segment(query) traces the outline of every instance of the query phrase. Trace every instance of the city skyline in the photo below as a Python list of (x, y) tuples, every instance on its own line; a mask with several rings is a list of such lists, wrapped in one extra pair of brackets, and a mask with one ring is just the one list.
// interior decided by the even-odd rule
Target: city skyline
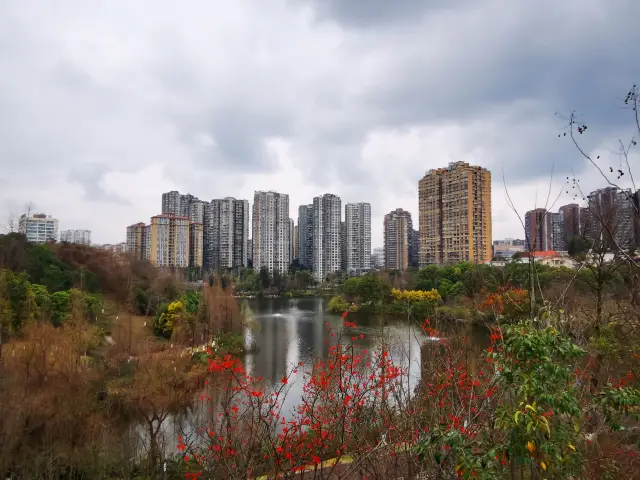
[[(162, 1), (149, 12), (130, 2), (88, 9), (75, 2), (37, 8), (29, 2), (10, 2), (3, 11), (0, 28), (11, 40), (0, 57), (0, 68), (7, 73), (0, 94), (5, 129), (0, 144), (3, 173), (0, 179), (0, 225), (5, 226), (11, 213), (22, 213), (27, 202), (58, 217), (65, 229), (90, 229), (95, 243), (120, 243), (123, 228), (157, 213), (158, 196), (172, 190), (187, 191), (201, 199), (233, 197), (251, 199), (254, 190), (276, 190), (289, 194), (291, 211), (323, 192), (334, 192), (345, 203), (368, 201), (372, 206), (372, 245), (382, 246), (383, 215), (398, 207), (409, 211), (418, 224), (417, 183), (427, 170), (460, 160), (494, 171), (493, 235), (498, 238), (519, 235), (520, 226), (505, 197), (505, 183), (520, 214), (545, 205), (551, 172), (553, 196), (563, 190), (559, 205), (573, 200), (561, 187), (567, 176), (579, 178), (585, 192), (601, 187), (599, 174), (565, 137), (566, 117), (574, 110), (590, 125), (584, 146), (606, 172), (620, 164), (613, 152), (633, 121), (619, 102), (640, 76), (640, 65), (626, 60), (639, 34), (632, 22), (637, 5), (620, 0), (597, 0), (591, 9), (574, 0), (557, 9), (514, 2), (499, 6), (493, 2), (480, 2), (471, 10), (458, 1), (435, 7), (426, 2), (390, 9), (379, 2), (366, 8), (356, 1), (350, 8), (335, 6), (346, 2), (300, 1), (228, 2), (222, 6), (196, 0), (187, 8), (176, 9)], [(462, 34), (454, 35), (444, 25), (449, 21), (465, 25)], [(640, 161), (634, 149), (629, 160), (632, 166)], [(543, 22), (554, 27), (543, 33), (538, 27)], [(630, 186), (628, 175), (619, 180), (624, 188)]]

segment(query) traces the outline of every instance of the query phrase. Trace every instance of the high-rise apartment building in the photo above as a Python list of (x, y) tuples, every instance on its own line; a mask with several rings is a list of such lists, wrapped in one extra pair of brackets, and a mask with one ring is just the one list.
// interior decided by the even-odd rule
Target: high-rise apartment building
[(278, 271), (283, 273), (288, 271), (290, 260), (289, 254), (290, 248), (290, 238), (289, 195), (274, 192), (256, 191), (254, 195), (252, 226), (253, 254), (253, 267), (257, 270), (264, 266), (271, 272)]
[(204, 253), (203, 234), (203, 224), (191, 221), (189, 225), (189, 266), (193, 268), (202, 268), (203, 266)]
[(146, 238), (145, 235), (145, 223), (140, 222), (127, 227), (126, 236), (126, 251), (134, 258), (140, 260), (145, 257), (146, 246), (144, 242)]
[(65, 242), (77, 244), (91, 245), (91, 231), (82, 229), (72, 229), (60, 232), (60, 241)]
[(581, 219), (583, 209), (577, 204), (573, 203), (559, 207), (559, 212), (562, 216), (564, 241), (566, 246), (572, 238), (583, 235), (582, 225), (583, 223)]
[(293, 234), (293, 261), (298, 260), (298, 262), (300, 258), (299, 255), (299, 232), (298, 225), (294, 225)]
[(188, 218), (167, 214), (155, 216), (151, 218), (151, 223), (144, 228), (144, 239), (145, 251), (144, 258), (148, 260), (154, 265), (160, 267), (172, 267), (183, 268), (189, 266), (190, 239), (189, 227), (191, 222)]
[(525, 233), (526, 247), (528, 252), (539, 251), (548, 251), (553, 250), (553, 237), (552, 214), (544, 208), (538, 208), (525, 213)]
[(346, 238), (347, 234), (346, 229), (346, 223), (343, 221), (340, 222), (340, 270), (347, 272), (347, 251), (346, 247), (347, 243)]
[(347, 272), (353, 271), (358, 272), (371, 269), (371, 205), (368, 203), (349, 203), (345, 205), (345, 236), (346, 268)]
[(635, 244), (636, 248), (640, 248), (640, 189), (634, 193), (632, 197), (633, 205), (633, 213), (634, 217), (633, 226), (635, 240)]
[(378, 248), (374, 248), (371, 257), (371, 263), (373, 268), (384, 268), (385, 264), (384, 255), (384, 248), (376, 247)]
[(491, 212), (491, 174), (487, 169), (477, 166), (472, 166), (464, 162), (452, 162), (447, 168), (431, 169), (419, 182), (420, 265), (456, 263), (462, 261), (483, 262), (491, 259), (491, 237), (492, 233)]
[(294, 220), (290, 218), (289, 221), (289, 260), (292, 263), (295, 257), (294, 255), (295, 235), (295, 225)]
[(203, 223), (204, 207), (205, 202), (190, 194), (181, 194), (177, 191), (171, 191), (162, 194), (162, 214), (169, 214), (188, 218), (194, 222)]
[(249, 202), (245, 200), (240, 200), (230, 197), (222, 199), (215, 199), (204, 206), (204, 267), (209, 270), (217, 270), (247, 266), (249, 257), (248, 249), (249, 227)]
[(553, 213), (549, 213), (550, 218), (552, 235), (552, 250), (559, 252), (560, 251), (566, 251), (567, 249), (565, 239), (564, 217), (561, 212), (557, 213)]
[(342, 254), (341, 253), (341, 198), (332, 194), (324, 194), (313, 199), (313, 259), (312, 266), (314, 277), (320, 282), (324, 281), (327, 275), (339, 271), (341, 267)]
[(308, 205), (303, 205), (298, 208), (298, 243), (299, 261), (301, 265), (311, 270), (313, 263), (313, 228), (314, 223), (313, 206), (312, 204)]
[(408, 262), (410, 268), (417, 268), (419, 265), (419, 246), (420, 244), (419, 231), (415, 229), (412, 229), (409, 247), (409, 258)]
[(628, 248), (635, 243), (634, 223), (636, 218), (636, 212), (633, 197), (633, 192), (629, 189), (619, 189), (615, 187), (607, 187), (591, 192), (588, 196), (587, 216), (588, 215), (586, 236), (592, 241), (599, 241), (611, 248)]
[(406, 270), (410, 265), (410, 255), (413, 232), (413, 226), (410, 212), (399, 208), (385, 215), (384, 220), (384, 265), (385, 269), (394, 270)]
[(19, 219), (18, 231), (26, 236), (27, 240), (32, 243), (43, 244), (49, 242), (56, 242), (58, 239), (58, 220), (49, 215), (42, 213), (37, 213), (33, 214), (22, 214)]

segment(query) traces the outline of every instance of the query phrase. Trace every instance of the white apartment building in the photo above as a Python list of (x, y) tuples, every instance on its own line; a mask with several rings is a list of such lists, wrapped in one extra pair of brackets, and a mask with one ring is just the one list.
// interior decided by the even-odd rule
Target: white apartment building
[(325, 281), (326, 275), (339, 271), (341, 267), (341, 198), (333, 194), (324, 194), (313, 199), (313, 255), (312, 268), (314, 276), (319, 282)]
[(345, 247), (346, 259), (345, 264), (347, 272), (360, 272), (371, 269), (371, 205), (368, 203), (349, 203), (345, 205)]
[(269, 272), (277, 271), (282, 272), (287, 272), (290, 264), (291, 233), (291, 226), (289, 214), (289, 195), (270, 191), (256, 191), (254, 195), (252, 226), (253, 256), (253, 266), (256, 271), (265, 266)]
[(49, 215), (42, 213), (38, 213), (34, 214), (24, 214), (19, 217), (19, 232), (25, 235), (28, 242), (42, 244), (51, 241), (57, 241), (58, 237), (58, 220)]
[(65, 242), (78, 244), (91, 245), (91, 230), (71, 229), (69, 230), (65, 230), (60, 233), (60, 241)]

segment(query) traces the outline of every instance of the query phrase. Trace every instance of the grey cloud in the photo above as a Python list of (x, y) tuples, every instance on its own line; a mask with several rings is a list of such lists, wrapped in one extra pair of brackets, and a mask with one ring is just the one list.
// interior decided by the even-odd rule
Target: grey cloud
[(309, 0), (319, 19), (326, 20), (332, 20), (349, 27), (377, 27), (381, 25), (386, 25), (418, 22), (429, 10), (433, 10), (458, 6), (467, 2), (460, 0), (397, 0), (393, 1), (385, 0)]
[[(370, 136), (380, 131), (400, 133), (411, 128), (437, 131), (448, 125), (458, 126), (451, 150), (471, 157), (477, 153), (498, 175), (501, 167), (514, 184), (546, 176), (554, 162), (557, 175), (585, 167), (565, 140), (556, 138), (563, 125), (553, 114), (578, 109), (591, 126), (586, 146), (594, 146), (621, 129), (628, 113), (617, 108), (628, 86), (640, 80), (640, 67), (632, 56), (640, 37), (635, 24), (640, 8), (636, 0), (570, 0), (566, 2), (544, 2), (379, 0), (302, 0), (251, 2), (238, 1), (213, 8), (205, 2), (176, 10), (171, 2), (155, 2), (152, 12), (130, 3), (102, 10), (71, 2), (44, 13), (22, 1), (8, 8), (0, 21), (0, 180), (22, 181), (28, 168), (37, 182), (55, 174), (84, 186), (90, 198), (108, 203), (122, 200), (99, 188), (104, 173), (140, 170), (147, 165), (162, 164), (171, 182), (205, 199), (232, 194), (245, 175), (275, 173), (279, 164), (267, 144), (275, 137), (288, 143), (295, 165), (303, 170), (306, 182), (323, 192), (338, 179), (349, 199), (374, 202), (380, 192), (399, 192), (403, 196), (428, 168), (448, 162), (440, 152), (416, 159), (404, 176), (394, 175), (391, 180), (367, 163), (362, 151)], [(394, 168), (394, 157), (407, 154), (401, 146), (377, 161)], [(316, 21), (301, 20), (299, 5), (313, 7)], [(210, 145), (197, 138), (211, 138)]]

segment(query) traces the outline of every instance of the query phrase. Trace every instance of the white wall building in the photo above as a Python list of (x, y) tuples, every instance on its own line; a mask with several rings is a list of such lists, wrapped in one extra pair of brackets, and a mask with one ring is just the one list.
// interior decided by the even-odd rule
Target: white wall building
[(313, 257), (312, 268), (314, 276), (319, 282), (324, 281), (327, 275), (341, 270), (341, 198), (332, 194), (325, 194), (314, 198), (313, 203)]
[(269, 272), (278, 271), (283, 273), (287, 272), (290, 264), (291, 232), (291, 224), (289, 214), (289, 195), (275, 192), (256, 191), (254, 195), (252, 226), (253, 256), (253, 268), (258, 271), (264, 265)]
[(65, 242), (78, 244), (91, 245), (91, 230), (74, 229), (66, 230), (60, 233), (60, 241)]
[(58, 241), (58, 220), (50, 216), (43, 213), (37, 213), (35, 214), (24, 214), (20, 216), (18, 229), (20, 233), (24, 234), (29, 242), (42, 244), (51, 241)]
[(368, 203), (350, 203), (345, 205), (345, 238), (346, 266), (347, 272), (360, 272), (371, 268), (371, 205)]

